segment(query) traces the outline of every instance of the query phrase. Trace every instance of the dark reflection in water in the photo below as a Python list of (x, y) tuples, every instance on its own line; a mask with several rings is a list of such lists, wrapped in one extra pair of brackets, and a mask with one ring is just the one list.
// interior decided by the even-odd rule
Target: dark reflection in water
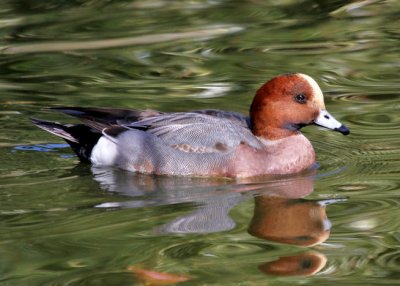
[[(331, 226), (326, 214), (326, 205), (340, 201), (340, 199), (324, 200), (308, 200), (303, 198), (314, 191), (314, 178), (310, 176), (301, 176), (281, 179), (276, 178), (259, 182), (249, 179), (244, 180), (239, 183), (230, 180), (181, 177), (138, 175), (116, 169), (100, 168), (93, 167), (94, 178), (105, 190), (118, 193), (134, 199), (121, 202), (108, 202), (95, 206), (99, 208), (140, 208), (144, 207), (188, 203), (195, 206), (194, 211), (180, 216), (152, 230), (157, 233), (179, 233), (183, 234), (196, 233), (211, 233), (231, 230), (236, 226), (235, 221), (230, 217), (229, 213), (237, 204), (254, 196), (255, 203), (253, 216), (249, 224), (248, 231), (252, 236), (268, 241), (305, 247), (311, 247), (322, 243), (329, 238)], [(327, 260), (322, 253), (307, 251), (296, 255), (281, 257), (276, 260), (260, 264), (259, 269), (267, 274), (282, 275), (313, 275), (323, 268)]]

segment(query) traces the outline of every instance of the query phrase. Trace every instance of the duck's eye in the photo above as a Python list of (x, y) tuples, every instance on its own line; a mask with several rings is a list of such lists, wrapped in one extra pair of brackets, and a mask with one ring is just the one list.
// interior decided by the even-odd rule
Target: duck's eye
[(301, 104), (305, 104), (307, 100), (306, 96), (303, 94), (299, 94), (295, 95), (295, 98), (296, 102), (300, 103)]

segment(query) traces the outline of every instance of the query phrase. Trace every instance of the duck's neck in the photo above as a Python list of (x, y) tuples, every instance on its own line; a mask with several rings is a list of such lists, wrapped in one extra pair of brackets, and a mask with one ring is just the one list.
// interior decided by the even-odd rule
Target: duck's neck
[(271, 140), (277, 140), (296, 135), (300, 134), (300, 132), (298, 128), (294, 126), (291, 126), (277, 127), (266, 124), (258, 124), (253, 122), (255, 121), (252, 121), (252, 132), (255, 136), (260, 137), (264, 139)]

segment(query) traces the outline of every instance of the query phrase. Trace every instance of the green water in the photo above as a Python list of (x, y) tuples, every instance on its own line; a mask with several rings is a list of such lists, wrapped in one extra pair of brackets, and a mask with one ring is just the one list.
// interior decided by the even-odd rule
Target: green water
[[(395, 0), (379, 1), (162, 1), (55, 1), (4, 0), (0, 5), (0, 285), (145, 285), (138, 274), (132, 274), (132, 266), (154, 271), (190, 276), (185, 285), (397, 285), (400, 278), (400, 212), (399, 208), (400, 190), (400, 78), (400, 2)], [(61, 140), (32, 126), (29, 117), (65, 121), (74, 119), (42, 109), (51, 106), (105, 106), (172, 111), (206, 108), (218, 108), (246, 113), (255, 91), (264, 81), (278, 74), (295, 71), (309, 74), (317, 80), (325, 94), (326, 105), (333, 115), (352, 130), (348, 137), (312, 126), (303, 129), (317, 151), (319, 167), (315, 176), (304, 176), (272, 181), (264, 179), (242, 182), (219, 180), (143, 176), (112, 169), (99, 169), (81, 164)]]

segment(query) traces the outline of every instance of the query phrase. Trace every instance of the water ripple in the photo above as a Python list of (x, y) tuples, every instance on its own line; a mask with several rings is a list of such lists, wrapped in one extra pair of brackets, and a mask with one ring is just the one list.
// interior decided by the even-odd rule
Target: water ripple
[[(399, 94), (395, 93), (394, 93), (389, 90), (390, 91), (373, 92), (369, 91), (368, 93), (360, 94), (354, 93), (350, 93), (346, 94), (346, 93), (338, 95), (333, 98), (335, 100), (345, 101), (358, 104), (361, 103), (369, 104), (374, 103), (397, 103), (399, 99)], [(387, 87), (387, 85), (384, 86)]]
[(400, 225), (398, 218), (394, 215), (390, 216), (387, 215), (388, 210), (394, 210), (398, 208), (399, 204), (397, 198), (380, 198), (379, 198), (378, 194), (376, 198), (358, 200), (354, 199), (350, 199), (346, 203), (336, 207), (340, 208), (340, 212), (336, 212), (335, 218), (331, 216), (331, 219), (335, 219), (336, 223), (336, 235), (344, 231), (345, 231), (347, 237), (359, 237), (371, 233), (379, 233), (386, 234), (387, 229), (395, 228), (397, 229)]
[(400, 266), (400, 250), (394, 249), (388, 249), (388, 250), (378, 256), (375, 261), (378, 266), (379, 266), (386, 271), (384, 272), (390, 272), (397, 273)]
[(175, 41), (202, 39), (240, 32), (244, 29), (242, 27), (234, 26), (223, 26), (210, 26), (203, 29), (185, 32), (170, 33), (147, 35), (132, 37), (85, 41), (77, 41), (51, 42), (34, 44), (16, 45), (11, 45), (0, 47), (0, 54), (38, 53), (53, 52), (61, 52), (79, 50), (92, 50), (112, 48), (159, 43)]

